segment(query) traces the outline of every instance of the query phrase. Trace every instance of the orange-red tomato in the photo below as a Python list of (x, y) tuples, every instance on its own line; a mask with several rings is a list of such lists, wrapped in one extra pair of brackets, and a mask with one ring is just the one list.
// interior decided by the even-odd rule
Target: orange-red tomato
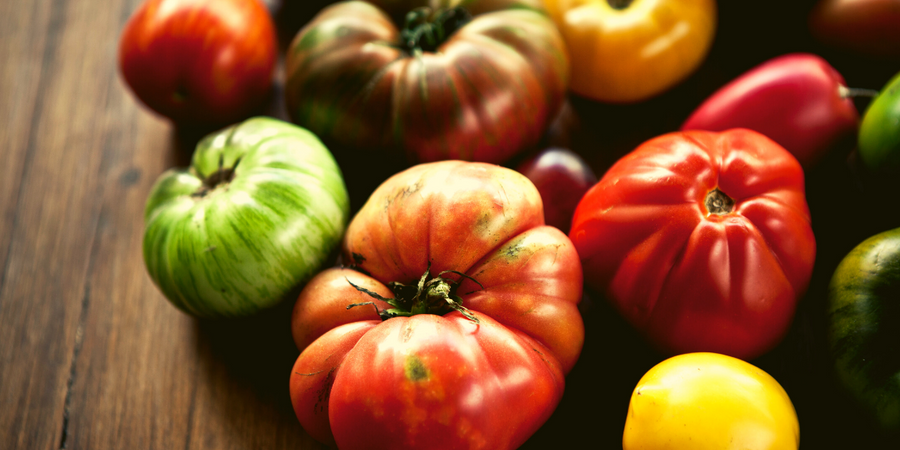
[(500, 166), (456, 161), (421, 164), (391, 177), (375, 191), (347, 228), (343, 248), (344, 261), (357, 269), (328, 269), (307, 283), (295, 306), (292, 322), (293, 339), (302, 350), (291, 373), (290, 392), (297, 418), (312, 437), (345, 449), (469, 448), (474, 449), (510, 449), (518, 447), (547, 420), (562, 396), (566, 376), (580, 354), (585, 331), (577, 305), (581, 298), (583, 278), (578, 255), (568, 238), (558, 229), (545, 225), (538, 191), (525, 176)]
[(714, 0), (544, 0), (547, 9), (562, 32), (570, 54), (572, 69), (570, 88), (574, 93), (599, 101), (620, 103), (641, 101), (661, 93), (685, 79), (702, 63), (712, 44), (717, 23), (717, 8)]
[(182, 125), (222, 126), (249, 117), (267, 98), (272, 84), (277, 54), (275, 28), (268, 10), (259, 0), (148, 0), (139, 7), (125, 26), (119, 42), (119, 65), (123, 77), (134, 93), (148, 107)]

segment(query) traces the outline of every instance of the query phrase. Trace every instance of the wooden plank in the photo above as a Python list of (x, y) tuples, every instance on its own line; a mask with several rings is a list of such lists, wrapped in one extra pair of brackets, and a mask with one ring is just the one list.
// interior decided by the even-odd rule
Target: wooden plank
[[(171, 449), (320, 448), (301, 429), (291, 409), (287, 387), (291, 367), (297, 354), (289, 333), (289, 306), (253, 319), (228, 322), (200, 322), (172, 308), (147, 276), (141, 253), (144, 202), (157, 176), (169, 167), (186, 165), (196, 136), (179, 137), (169, 123), (140, 106), (113, 69), (115, 52), (105, 50), (96, 63), (97, 84), (106, 88), (97, 95), (106, 98), (104, 111), (97, 111), (95, 120), (108, 125), (103, 133), (104, 169), (99, 175), (101, 185), (99, 219), (87, 284), (90, 294), (84, 324), (83, 345), (74, 364), (66, 444), (73, 449)], [(92, 14), (86, 6), (73, 13), (74, 18)], [(128, 11), (112, 12), (121, 18), (117, 26), (124, 25)], [(118, 35), (110, 29), (95, 31), (106, 36)], [(103, 26), (113, 24), (111, 16)]]
[(3, 139), (10, 165), (4, 164), (2, 194), (4, 214), (0, 232), (5, 239), (0, 246), (2, 270), (0, 290), (0, 365), (0, 440), (8, 449), (58, 449), (65, 420), (65, 400), (85, 297), (84, 282), (98, 211), (96, 173), (102, 164), (100, 152), (93, 149), (90, 109), (78, 100), (87, 94), (81, 86), (90, 73), (82, 73), (81, 59), (94, 48), (77, 35), (82, 31), (67, 21), (68, 2), (36, 2), (6, 2), (3, 13), (5, 42), (3, 78), (4, 105), (0, 119), (9, 125)]

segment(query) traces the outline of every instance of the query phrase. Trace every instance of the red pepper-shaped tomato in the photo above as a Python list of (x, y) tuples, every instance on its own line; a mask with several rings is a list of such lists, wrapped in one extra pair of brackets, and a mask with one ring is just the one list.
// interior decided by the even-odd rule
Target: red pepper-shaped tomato
[(148, 0), (140, 6), (125, 26), (119, 45), (119, 62), (122, 75), (137, 97), (150, 108), (181, 125), (210, 127), (226, 125), (248, 117), (268, 97), (272, 83), (277, 55), (275, 27), (266, 6), (258, 0)]
[(324, 271), (306, 285), (295, 306), (291, 330), (301, 352), (291, 374), (290, 389), (294, 409), (305, 430), (316, 439), (346, 449), (466, 448), (507, 449), (521, 445), (551, 414), (563, 394), (564, 378), (580, 354), (585, 330), (577, 306), (582, 296), (582, 269), (575, 248), (563, 232), (544, 224), (540, 196), (528, 179), (513, 170), (482, 163), (447, 161), (415, 166), (390, 178), (377, 189), (349, 225), (343, 246), (343, 258), (357, 269), (337, 268)]
[(772, 140), (751, 130), (737, 129), (720, 133), (699, 131), (677, 132), (651, 139), (615, 163), (576, 208), (570, 236), (581, 258), (587, 285), (606, 294), (627, 320), (644, 333), (654, 345), (668, 354), (709, 351), (747, 359), (759, 356), (780, 342), (792, 322), (797, 302), (805, 292), (812, 272), (816, 247), (805, 197), (804, 174), (796, 159)]
[(844, 79), (827, 61), (816, 55), (805, 53), (793, 53), (774, 58), (754, 68), (722, 87), (700, 105), (682, 125), (681, 130), (723, 131), (732, 128), (748, 128), (768, 136), (792, 153), (804, 167), (810, 167), (834, 145), (855, 132), (859, 121), (859, 114), (846, 88)]
[[(568, 58), (563, 38), (541, 8), (540, 0), (407, 1), (403, 2), (340, 2), (324, 9), (298, 33), (286, 55), (286, 103), (292, 120), (319, 135), (351, 148), (405, 153), (411, 163), (458, 159), (499, 163), (536, 144), (561, 105), (568, 87)], [(393, 6), (438, 4), (434, 9), (415, 8), (407, 16), (395, 10), (393, 16), (406, 17), (406, 23), (395, 23), (389, 14), (371, 3), (381, 3)]]

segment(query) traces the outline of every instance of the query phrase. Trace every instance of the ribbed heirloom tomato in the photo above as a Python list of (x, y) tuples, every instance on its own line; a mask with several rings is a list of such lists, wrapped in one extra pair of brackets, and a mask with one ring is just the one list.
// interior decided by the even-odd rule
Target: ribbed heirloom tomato
[(538, 0), (371, 0), (339, 2), (324, 9), (297, 34), (287, 53), (285, 89), (287, 108), (292, 120), (325, 138), (359, 150), (402, 153), (412, 162), (460, 159), (499, 163), (536, 144), (561, 105), (568, 87), (569, 63), (564, 41)]
[(462, 448), (481, 449), (510, 449), (521, 445), (552, 413), (563, 394), (565, 374), (574, 366), (582, 348), (584, 328), (577, 306), (582, 294), (581, 262), (568, 238), (558, 229), (544, 225), (540, 196), (534, 186), (521, 173), (489, 164), (448, 161), (415, 166), (388, 179), (372, 195), (348, 227), (343, 246), (343, 258), (354, 267), (325, 270), (307, 284), (295, 305), (291, 330), (301, 352), (291, 373), (290, 392), (295, 412), (304, 429), (317, 440), (346, 449)]
[(780, 342), (792, 321), (798, 299), (805, 293), (813, 267), (816, 246), (805, 196), (804, 173), (798, 161), (781, 146), (759, 133), (741, 128), (720, 133), (697, 131), (666, 134), (646, 142), (614, 164), (597, 185), (587, 192), (575, 211), (570, 236), (583, 262), (585, 280), (588, 285), (606, 294), (628, 321), (641, 331), (661, 350), (668, 353), (710, 351), (747, 359), (759, 356)]

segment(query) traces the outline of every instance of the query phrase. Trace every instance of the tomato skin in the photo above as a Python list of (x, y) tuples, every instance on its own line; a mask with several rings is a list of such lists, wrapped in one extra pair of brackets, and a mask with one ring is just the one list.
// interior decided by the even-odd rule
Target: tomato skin
[[(528, 438), (519, 428), (535, 429), (545, 422), (561, 397), (564, 385), (564, 376), (558, 364), (549, 364), (543, 358), (544, 348), (530, 338), (504, 327), (487, 316), (481, 316), (477, 325), (456, 312), (443, 316), (426, 314), (388, 320), (363, 336), (348, 356), (332, 387), (329, 414), (338, 448), (429, 448), (514, 449)], [(546, 406), (536, 410), (534, 405)]]
[[(569, 66), (565, 45), (551, 20), (543, 13), (539, 0), (479, 0), (465, 4), (473, 19), (455, 31), (434, 51), (411, 52), (401, 48), (400, 32), (388, 12), (366, 1), (340, 2), (325, 8), (297, 34), (287, 54), (285, 95), (288, 111), (293, 121), (341, 145), (363, 151), (400, 153), (413, 163), (455, 159), (500, 163), (536, 144), (561, 105), (568, 87)], [(426, 0), (400, 3), (426, 5)]]
[(869, 105), (863, 116), (857, 138), (857, 147), (861, 161), (872, 173), (887, 175), (894, 175), (900, 173), (900, 72), (887, 83)]
[(742, 360), (715, 353), (689, 353), (675, 356), (659, 363), (645, 374), (634, 389), (629, 406), (623, 437), (623, 450), (676, 450), (680, 449), (707, 450), (796, 450), (799, 446), (800, 432), (797, 414), (787, 393), (773, 377), (757, 367)]
[(852, 52), (886, 58), (900, 58), (900, 34), (897, 29), (897, 25), (900, 21), (900, 2), (893, 0), (820, 0), (809, 14), (809, 29), (816, 38), (827, 45), (852, 51)]
[[(614, 164), (584, 197), (575, 212), (570, 236), (581, 258), (587, 284), (608, 297), (624, 317), (662, 351), (669, 354), (708, 350), (749, 360), (764, 353), (781, 341), (792, 320), (798, 299), (804, 294), (812, 272), (816, 247), (805, 197), (804, 174), (796, 159), (773, 141), (751, 130), (737, 129), (720, 133), (697, 131), (671, 133), (649, 140)], [(725, 215), (710, 214), (705, 203), (708, 194), (718, 189), (734, 201), (733, 210)]]
[(859, 114), (851, 98), (846, 95), (846, 84), (842, 76), (824, 58), (808, 53), (792, 53), (771, 59), (753, 68), (719, 89), (703, 102), (681, 126), (681, 130), (723, 131), (732, 128), (747, 128), (761, 133), (777, 142), (793, 154), (805, 168), (811, 167), (836, 144), (855, 132), (859, 123)]
[(121, 74), (135, 95), (149, 108), (181, 125), (209, 127), (226, 125), (248, 117), (268, 96), (272, 83), (277, 55), (275, 28), (267, 8), (258, 0), (147, 0), (135, 12), (126, 25), (120, 38), (118, 58)]
[(896, 348), (900, 317), (900, 227), (870, 236), (851, 250), (837, 266), (829, 284), (827, 308), (828, 343), (838, 379), (846, 390), (865, 408), (867, 415), (873, 418), (883, 430), (896, 433), (900, 430), (900, 378), (898, 372)]
[(571, 218), (578, 203), (586, 191), (598, 181), (593, 169), (576, 153), (565, 148), (551, 147), (540, 152), (520, 165), (515, 169), (530, 179), (539, 190), (544, 207), (545, 222), (568, 234), (571, 224)]
[[(432, 448), (514, 448), (523, 443), (552, 414), (563, 393), (565, 376), (577, 361), (584, 339), (584, 328), (578, 308), (583, 286), (581, 265), (573, 245), (559, 229), (544, 225), (539, 192), (522, 174), (491, 164), (446, 161), (415, 166), (390, 178), (375, 191), (350, 224), (344, 238), (343, 259), (355, 268), (334, 268), (323, 271), (306, 284), (295, 305), (291, 330), (301, 352), (291, 376), (291, 398), (300, 423), (315, 439), (344, 448)], [(380, 314), (392, 306), (353, 287), (357, 286), (385, 298), (395, 297), (387, 283), (395, 281), (414, 286), (428, 269), (432, 275), (448, 270), (463, 272), (467, 278), (452, 273), (441, 275), (461, 281), (456, 289), (464, 307), (478, 320), (477, 324), (459, 312), (381, 318)]]
[(571, 56), (572, 72), (570, 87), (574, 93), (600, 102), (623, 103), (639, 102), (659, 94), (687, 78), (704, 60), (712, 44), (717, 23), (717, 8), (714, 0), (633, 0), (621, 9), (616, 9), (606, 0), (544, 0), (547, 9), (561, 31)]

